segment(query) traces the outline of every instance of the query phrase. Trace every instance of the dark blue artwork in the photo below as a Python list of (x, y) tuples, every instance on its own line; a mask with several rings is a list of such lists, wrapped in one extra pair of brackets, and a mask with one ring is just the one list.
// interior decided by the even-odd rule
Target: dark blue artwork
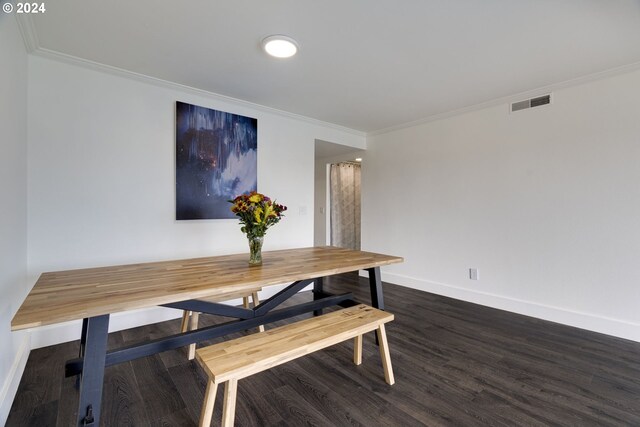
[(241, 194), (257, 191), (257, 119), (247, 117), (183, 103), (177, 101), (176, 110), (176, 219), (178, 220), (235, 218), (227, 201)]

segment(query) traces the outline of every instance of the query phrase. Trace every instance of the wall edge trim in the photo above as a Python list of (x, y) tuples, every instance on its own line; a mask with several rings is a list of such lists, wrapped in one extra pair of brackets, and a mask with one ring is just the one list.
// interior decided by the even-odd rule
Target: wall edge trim
[(633, 341), (640, 342), (640, 324), (627, 321), (559, 307), (546, 305), (495, 294), (481, 292), (448, 284), (435, 282), (382, 271), (382, 281), (460, 300), (553, 322), (594, 332), (608, 335)]
[(22, 36), (25, 47), (27, 53), (32, 53), (38, 49), (39, 45), (39, 41), (36, 29), (32, 18), (30, 14), (20, 14), (14, 13), (15, 17), (21, 36)]
[(10, 369), (9, 374), (2, 385), (0, 392), (0, 425), (5, 425), (9, 415), (13, 401), (17, 392), (19, 384), (27, 363), (28, 357), (30, 353), (30, 337), (27, 332), (23, 337)]
[(539, 96), (563, 89), (581, 85), (591, 82), (608, 78), (640, 70), (640, 61), (629, 64), (601, 71), (556, 83), (497, 98), (480, 103), (445, 112), (432, 115), (412, 121), (372, 131), (366, 133), (367, 138), (405, 129), (465, 114), (500, 105), (505, 103), (505, 112), (510, 103)]
[(223, 95), (213, 92), (158, 78), (116, 67), (70, 55), (41, 47), (37, 47), (30, 52), (32, 55), (73, 65), (88, 69), (153, 85), (158, 87), (190, 93), (198, 96), (202, 96), (219, 101), (233, 104), (239, 107), (254, 109), (263, 112), (308, 123), (314, 125), (328, 128), (364, 138), (367, 136), (365, 132), (328, 122), (286, 111)]

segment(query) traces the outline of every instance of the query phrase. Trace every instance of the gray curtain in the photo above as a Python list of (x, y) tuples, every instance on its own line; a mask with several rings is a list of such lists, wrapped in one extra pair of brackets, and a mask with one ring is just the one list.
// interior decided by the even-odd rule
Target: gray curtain
[(361, 206), (360, 194), (361, 176), (361, 169), (359, 164), (349, 163), (331, 164), (330, 173), (331, 238), (331, 245), (340, 247), (360, 250)]

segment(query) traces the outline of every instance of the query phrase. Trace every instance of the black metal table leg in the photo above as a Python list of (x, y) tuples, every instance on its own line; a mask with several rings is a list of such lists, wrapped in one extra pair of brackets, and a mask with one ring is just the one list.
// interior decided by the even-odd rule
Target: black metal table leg
[(79, 356), (81, 359), (84, 355), (85, 348), (86, 342), (87, 328), (88, 320), (89, 319), (85, 318), (82, 323), (82, 328), (80, 342)]
[[(369, 280), (372, 306), (381, 310), (384, 310), (384, 301), (382, 289), (380, 269), (379, 267), (376, 267), (367, 269), (369, 276)], [(378, 335), (376, 333), (375, 338), (376, 345), (379, 345)]]
[(375, 267), (367, 269), (369, 276), (369, 280), (372, 306), (381, 310), (384, 310), (384, 303), (380, 271), (380, 267)]
[[(86, 341), (87, 329), (88, 320), (86, 317), (82, 322), (82, 328), (81, 333), (79, 353), (78, 357), (81, 359), (84, 357)], [(75, 388), (79, 390), (80, 386), (81, 374), (79, 374), (76, 379)]]
[(86, 319), (83, 323), (84, 345), (83, 366), (82, 375), (80, 381), (80, 392), (78, 413), (77, 420), (77, 427), (94, 426), (98, 426), (100, 415), (107, 345), (109, 314)]
[[(322, 298), (323, 296), (323, 279), (324, 278), (321, 277), (314, 279), (313, 295), (314, 301), (315, 301)], [(313, 311), (315, 317), (316, 316), (322, 315), (323, 311), (324, 310), (321, 309)]]

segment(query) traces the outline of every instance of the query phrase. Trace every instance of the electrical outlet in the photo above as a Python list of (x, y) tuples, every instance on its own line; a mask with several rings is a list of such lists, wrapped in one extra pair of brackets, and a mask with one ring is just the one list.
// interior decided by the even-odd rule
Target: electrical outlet
[(299, 206), (299, 215), (302, 216), (306, 216), (307, 214), (307, 207), (305, 206)]
[(479, 272), (477, 268), (470, 268), (469, 271), (469, 279), (472, 280), (479, 280)]

